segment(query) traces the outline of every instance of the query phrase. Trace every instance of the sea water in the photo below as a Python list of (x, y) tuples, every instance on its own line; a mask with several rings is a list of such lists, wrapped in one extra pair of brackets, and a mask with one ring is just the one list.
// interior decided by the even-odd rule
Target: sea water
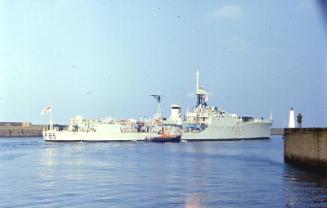
[(73, 143), (57, 143), (45, 142), (39, 138), (10, 138), (0, 139), (0, 207), (148, 207), (327, 207), (327, 176), (288, 165), (283, 161), (283, 141), (281, 137), (275, 137), (268, 140), (244, 141), (168, 143), (162, 144), (141, 142)]

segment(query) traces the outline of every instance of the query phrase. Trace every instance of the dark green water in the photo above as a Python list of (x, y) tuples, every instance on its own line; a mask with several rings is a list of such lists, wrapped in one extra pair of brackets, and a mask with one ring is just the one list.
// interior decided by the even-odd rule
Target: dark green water
[(327, 180), (326, 176), (303, 170), (285, 164), (283, 160), (283, 140), (277, 137), (269, 140), (255, 141), (209, 142), (194, 142), (174, 144), (159, 144), (138, 142), (124, 143), (49, 143), (37, 138), (11, 139), (0, 139), (0, 207), (327, 207)]

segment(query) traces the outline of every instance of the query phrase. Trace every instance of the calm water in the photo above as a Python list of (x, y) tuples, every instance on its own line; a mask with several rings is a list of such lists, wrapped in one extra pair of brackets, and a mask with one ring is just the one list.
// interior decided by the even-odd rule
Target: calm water
[(20, 139), (0, 139), (0, 207), (327, 207), (327, 177), (292, 167), (283, 163), (283, 142), (281, 138), (262, 141), (209, 142), (170, 144), (159, 144), (138, 142), (130, 143), (48, 143), (36, 138)]

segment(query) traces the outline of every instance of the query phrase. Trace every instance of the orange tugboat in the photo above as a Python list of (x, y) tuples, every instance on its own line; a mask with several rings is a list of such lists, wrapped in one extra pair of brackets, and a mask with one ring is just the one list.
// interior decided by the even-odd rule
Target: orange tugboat
[(159, 142), (157, 143), (172, 142), (179, 143), (181, 140), (181, 134), (174, 133), (168, 132), (170, 131), (165, 131), (164, 127), (161, 128), (163, 129), (159, 131), (159, 135), (157, 136), (151, 137), (147, 137), (145, 140), (149, 142)]

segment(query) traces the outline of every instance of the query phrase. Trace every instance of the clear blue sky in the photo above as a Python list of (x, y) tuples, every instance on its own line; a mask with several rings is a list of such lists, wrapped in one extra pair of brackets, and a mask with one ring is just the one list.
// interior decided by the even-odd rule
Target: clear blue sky
[(320, 10), (315, 1), (308, 0), (244, 1), (140, 1), (79, 0), (35, 1), (1, 0), (0, 8), (0, 121), (30, 121), (34, 123), (47, 123), (47, 117), (41, 117), (40, 112), (44, 106), (50, 104), (54, 105), (54, 118), (56, 123), (66, 123), (73, 115), (82, 115), (88, 117), (101, 117), (108, 116), (124, 118), (152, 117), (156, 110), (155, 100), (148, 95), (152, 93), (164, 94), (163, 107), (167, 116), (171, 103), (181, 104), (184, 110), (194, 105), (195, 98), (186, 95), (195, 89), (195, 68), (199, 64), (202, 84), (214, 95), (208, 100), (211, 105), (222, 106), (228, 111), (241, 115), (268, 116), (271, 110), (274, 118), (274, 126), (286, 125), (288, 121), (288, 110), (292, 105), (295, 109), (295, 113), (302, 112), (305, 126), (327, 126), (327, 31), (322, 20)]

